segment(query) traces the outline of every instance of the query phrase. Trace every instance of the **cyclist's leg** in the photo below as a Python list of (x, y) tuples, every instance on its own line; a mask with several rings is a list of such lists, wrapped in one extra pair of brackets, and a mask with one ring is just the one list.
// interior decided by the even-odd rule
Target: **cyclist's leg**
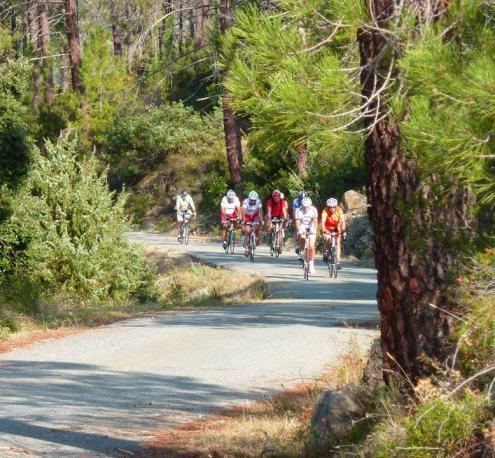
[(180, 242), (182, 236), (182, 232), (183, 216), (181, 212), (179, 211), (177, 211), (177, 237)]
[(309, 237), (308, 257), (309, 265), (309, 271), (310, 273), (314, 273), (314, 266), (315, 250), (316, 238), (316, 234), (311, 234), (307, 237)]
[(222, 240), (225, 241), (227, 240), (227, 232), (229, 224), (227, 220), (223, 220), (222, 222), (221, 220), (222, 232)]
[(260, 238), (261, 224), (257, 224), (254, 228), (254, 230), (256, 238), (256, 246), (258, 246), (260, 242)]

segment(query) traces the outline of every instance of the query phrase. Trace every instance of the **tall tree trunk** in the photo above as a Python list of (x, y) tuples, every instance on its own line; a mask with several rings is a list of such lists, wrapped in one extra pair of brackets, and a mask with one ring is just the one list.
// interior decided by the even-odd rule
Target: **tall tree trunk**
[(122, 31), (120, 23), (119, 11), (116, 2), (116, 0), (112, 0), (110, 5), (111, 11), (112, 25), (113, 47), (114, 51), (114, 55), (121, 57), (122, 55)]
[[(26, 11), (26, 17), (29, 33), (29, 40), (34, 51), (34, 56), (39, 57), (39, 50), (37, 49), (38, 35), (37, 37), (36, 13), (37, 9), (36, 8), (35, 0), (31, 1), (28, 1)], [(32, 99), (33, 106), (36, 110), (39, 108), (41, 101), (40, 92), (41, 80), (40, 65), (39, 61), (36, 61), (33, 66), (33, 101)]]
[[(387, 110), (376, 97), (365, 110), (365, 124), (371, 130), (365, 144), (365, 159), (368, 179), (367, 190), (370, 205), (369, 214), (374, 232), (375, 261), (378, 272), (378, 286), (377, 299), (380, 312), (381, 340), (384, 357), (384, 377), (386, 381), (407, 379), (412, 385), (422, 376), (431, 372), (429, 361), (443, 357), (441, 352), (443, 339), (448, 336), (451, 328), (451, 317), (429, 303), (446, 310), (453, 307), (446, 295), (447, 286), (446, 272), (452, 265), (453, 256), (434, 233), (435, 228), (443, 227), (448, 223), (451, 233), (459, 233), (470, 219), (470, 197), (468, 192), (454, 182), (447, 193), (446, 203), (435, 203), (431, 187), (420, 180), (414, 161), (408, 159), (400, 149), (398, 124), (387, 117), (377, 122)], [(395, 0), (371, 0), (367, 3), (378, 27), (372, 29), (360, 30), (358, 36), (361, 59), (361, 89), (364, 102), (383, 84), (390, 65), (390, 53), (382, 52), (388, 44), (384, 32), (394, 11)]]
[(303, 179), (307, 176), (308, 157), (308, 152), (307, 145), (308, 144), (304, 143), (296, 146), (297, 156), (297, 173), (299, 178)]
[(50, 42), (50, 33), (48, 17), (48, 11), (46, 3), (40, 2), (38, 4), (38, 17), (40, 34), (39, 35), (39, 47), (41, 54), (42, 63), (41, 66), (44, 79), (44, 87), (45, 101), (48, 105), (53, 101), (54, 97), (53, 67), (53, 63), (50, 54), (49, 46)]
[[(223, 105), (223, 116), (225, 137), (227, 156), (231, 180), (235, 187), (242, 183), (242, 176), (241, 172), (243, 165), (243, 159), (241, 138), (241, 134), (237, 117), (232, 109), (229, 105), (229, 93), (224, 89), (224, 93), (222, 97)], [(219, 20), (220, 20), (220, 29), (223, 35), (232, 25), (234, 21), (233, 17), (232, 0), (221, 0)]]
[(207, 40), (206, 31), (207, 18), (208, 10), (209, 5), (208, 0), (197, 0), (197, 7), (195, 19), (196, 19), (195, 24), (194, 49), (197, 51), (202, 48), (205, 44)]
[(71, 68), (71, 77), (73, 90), (83, 94), (85, 93), (85, 89), (81, 79), (80, 71), (81, 57), (81, 49), (77, 16), (77, 0), (64, 0), (67, 32), (69, 53)]

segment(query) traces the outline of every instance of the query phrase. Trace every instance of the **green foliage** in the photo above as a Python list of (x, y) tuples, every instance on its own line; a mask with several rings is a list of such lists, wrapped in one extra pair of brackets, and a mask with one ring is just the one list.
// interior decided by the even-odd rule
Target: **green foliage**
[(36, 153), (33, 166), (26, 183), (14, 199), (12, 215), (6, 226), (12, 235), (3, 248), (13, 253), (17, 261), (13, 271), (17, 277), (26, 278), (38, 285), (45, 294), (62, 293), (72, 300), (103, 301), (110, 299), (124, 301), (134, 294), (142, 294), (150, 280), (144, 280), (146, 269), (143, 259), (138, 249), (127, 241), (126, 234), (128, 227), (124, 214), (125, 194), (116, 196), (108, 190), (105, 177), (97, 172), (96, 162), (92, 157), (80, 162), (74, 152), (76, 140), (67, 135), (54, 144), (48, 141), (46, 145), (46, 156)]
[[(402, 145), (411, 156), (417, 158), (425, 176), (433, 170), (448, 177), (455, 175), (471, 186), (477, 193), (482, 204), (495, 205), (495, 171), (494, 167), (495, 139), (492, 132), (495, 121), (495, 28), (485, 2), (470, 0), (452, 2), (449, 12), (444, 21), (423, 26), (415, 39), (411, 39), (398, 65), (402, 73), (402, 80), (409, 93), (408, 111), (401, 126), (403, 136)], [(451, 24), (451, 30), (448, 35), (444, 33), (446, 26)]]
[(18, 185), (27, 172), (29, 164), (32, 145), (29, 138), (28, 126), (24, 119), (26, 108), (24, 104), (24, 98), (27, 92), (29, 67), (25, 62), (17, 61), (8, 61), (0, 64), (0, 184), (5, 184), (11, 187)]
[(162, 199), (167, 196), (171, 198), (179, 187), (187, 187), (194, 193), (208, 188), (208, 181), (215, 180), (219, 173), (225, 175), (226, 170), (221, 112), (217, 110), (210, 114), (202, 116), (178, 103), (167, 104), (145, 110), (122, 114), (116, 121), (107, 134), (107, 143), (103, 151), (105, 159), (109, 161), (111, 173), (116, 184), (145, 190), (158, 192)]

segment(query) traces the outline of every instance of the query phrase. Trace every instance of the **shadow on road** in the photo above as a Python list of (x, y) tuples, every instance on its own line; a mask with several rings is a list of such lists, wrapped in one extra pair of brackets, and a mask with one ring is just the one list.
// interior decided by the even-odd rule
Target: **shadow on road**
[[(178, 376), (161, 376), (141, 372), (111, 371), (94, 365), (47, 362), (21, 361), (4, 361), (0, 369), (0, 377), (2, 385), (2, 396), (0, 400), (0, 443), (15, 446), (22, 443), (22, 449), (45, 451), (50, 455), (50, 450), (57, 450), (57, 456), (62, 456), (60, 445), (90, 452), (106, 453), (110, 450), (139, 450), (139, 445), (147, 436), (147, 432), (158, 426), (171, 427), (185, 417), (189, 418), (219, 412), (221, 406), (240, 399), (255, 400), (264, 395), (271, 395), (273, 391), (246, 392), (231, 390), (219, 385), (201, 383), (190, 377)], [(18, 437), (29, 438), (33, 441), (16, 441)]]

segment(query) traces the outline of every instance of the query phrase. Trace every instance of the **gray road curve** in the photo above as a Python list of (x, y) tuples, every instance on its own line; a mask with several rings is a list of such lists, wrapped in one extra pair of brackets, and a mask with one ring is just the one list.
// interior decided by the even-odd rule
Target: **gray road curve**
[(265, 248), (260, 249), (255, 264), (247, 261), (240, 255), (226, 256), (219, 245), (193, 242), (188, 247), (178, 247), (175, 240), (156, 234), (132, 233), (132, 240), (185, 250), (207, 261), (266, 276), (273, 293), (267, 303), (129, 320), (0, 355), (0, 456), (48, 456), (52, 457), (113, 456), (124, 450), (137, 450), (152, 434), (154, 428), (172, 426), (228, 407), (274, 394), (284, 388), (315, 377), (346, 348), (352, 335), (360, 345), (367, 346), (374, 333), (362, 327), (352, 331), (342, 325), (343, 320), (355, 323), (369, 323), (378, 320), (375, 299), (376, 282), (374, 270), (347, 266), (338, 280), (330, 280), (322, 264), (317, 262), (317, 273), (306, 283), (293, 255), (284, 255), (278, 260), (271, 259)]

